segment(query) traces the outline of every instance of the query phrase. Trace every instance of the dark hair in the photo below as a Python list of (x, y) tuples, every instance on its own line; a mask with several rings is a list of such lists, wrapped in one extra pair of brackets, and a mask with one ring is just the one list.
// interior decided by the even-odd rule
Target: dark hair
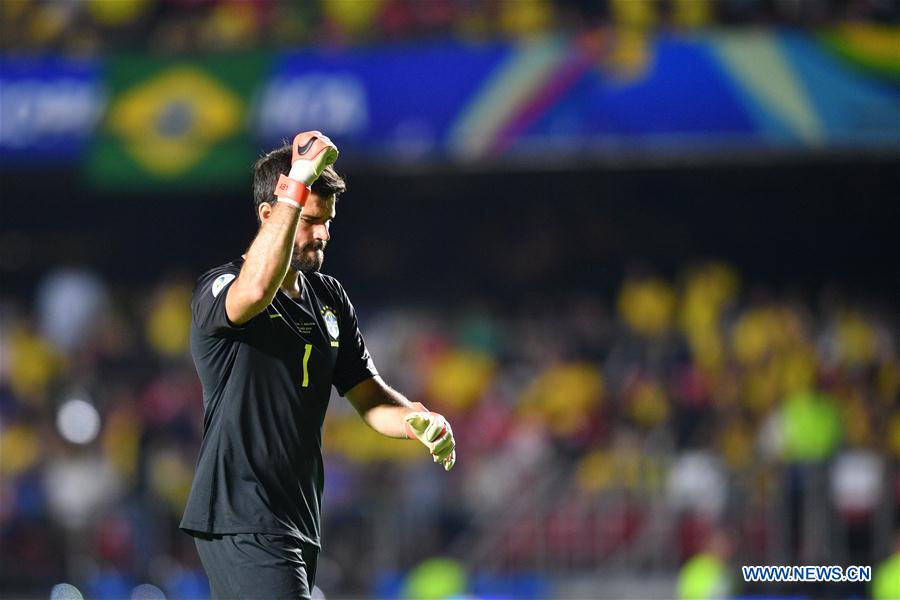
[[(274, 150), (259, 158), (254, 164), (253, 197), (254, 215), (259, 219), (258, 206), (263, 203), (270, 203), (275, 201), (274, 191), (279, 175), (287, 175), (291, 167), (292, 147), (289, 143)], [(343, 178), (334, 170), (332, 166), (328, 166), (311, 186), (311, 190), (320, 197), (337, 196), (346, 191), (346, 184)]]

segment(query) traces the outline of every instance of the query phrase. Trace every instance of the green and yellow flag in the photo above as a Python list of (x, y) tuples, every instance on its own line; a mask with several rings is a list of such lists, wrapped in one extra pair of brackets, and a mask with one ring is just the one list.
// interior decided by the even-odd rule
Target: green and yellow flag
[(247, 117), (251, 95), (265, 73), (266, 58), (259, 54), (242, 54), (198, 60), (179, 61), (133, 56), (114, 57), (108, 65), (107, 82), (110, 100), (104, 124), (90, 152), (88, 171), (89, 179), (99, 187), (140, 189), (144, 188), (212, 186), (235, 183), (249, 176), (254, 150), (247, 132)]

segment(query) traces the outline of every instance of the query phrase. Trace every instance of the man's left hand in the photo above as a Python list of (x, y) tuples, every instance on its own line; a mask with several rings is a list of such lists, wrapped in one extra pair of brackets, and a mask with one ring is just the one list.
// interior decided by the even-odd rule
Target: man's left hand
[(454, 465), (456, 460), (455, 441), (450, 425), (444, 417), (438, 413), (427, 411), (411, 412), (404, 417), (407, 427), (407, 435), (414, 437), (429, 448), (435, 462), (441, 462), (448, 472)]

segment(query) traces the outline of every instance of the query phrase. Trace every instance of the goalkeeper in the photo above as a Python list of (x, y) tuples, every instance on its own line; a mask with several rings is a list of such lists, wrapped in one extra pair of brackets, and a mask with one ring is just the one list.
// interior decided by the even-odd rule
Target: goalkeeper
[(203, 387), (204, 417), (202, 443), (191, 491), (180, 527), (193, 536), (215, 598), (311, 597), (320, 545), (320, 509), (323, 486), (322, 427), (332, 385), (345, 396), (371, 428), (389, 437), (418, 439), (448, 471), (456, 459), (453, 434), (445, 418), (409, 401), (380, 378), (359, 331), (355, 310), (339, 281), (320, 272), (338, 197), (346, 184), (332, 167), (339, 151), (326, 136), (315, 131), (298, 134), (291, 145), (274, 150), (255, 162), (253, 195), (260, 230), (244, 256), (207, 272), (197, 281), (192, 300), (191, 352)]

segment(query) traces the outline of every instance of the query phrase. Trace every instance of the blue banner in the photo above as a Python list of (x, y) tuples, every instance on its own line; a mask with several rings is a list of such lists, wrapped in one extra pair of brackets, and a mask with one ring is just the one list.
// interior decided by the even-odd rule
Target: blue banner
[(67, 162), (79, 158), (103, 114), (105, 101), (97, 62), (56, 57), (6, 57), (0, 57), (0, 155), (7, 161)]
[[(575, 36), (553, 36), (526, 41), (470, 43), (452, 40), (342, 49), (307, 49), (260, 56), (259, 69), (230, 122), (228, 135), (246, 149), (246, 160), (303, 130), (321, 129), (339, 145), (346, 160), (375, 161), (451, 160), (484, 163), (513, 156), (534, 161), (582, 159), (605, 155), (736, 151), (852, 149), (900, 152), (900, 60), (896, 53), (896, 34), (856, 24), (820, 34), (738, 30), (712, 31), (694, 35), (606, 30)], [(155, 121), (107, 107), (104, 90), (115, 88), (117, 58), (99, 64), (60, 58), (5, 58), (0, 59), (0, 154), (5, 158), (65, 162), (82, 155), (85, 144), (106, 123), (99, 136), (120, 135), (127, 120), (129, 131), (148, 125), (161, 145), (186, 148), (185, 131), (197, 137), (196, 147), (211, 152), (219, 139), (215, 130), (199, 127), (183, 131)], [(208, 100), (206, 77), (197, 74), (132, 82), (149, 115), (182, 116), (185, 121), (227, 105)], [(174, 173), (179, 153), (159, 152), (154, 166)], [(247, 61), (225, 61), (216, 78), (223, 83)], [(176, 60), (152, 59), (162, 73), (181, 64)], [(169, 107), (169, 113), (149, 110), (156, 105)], [(138, 155), (146, 148), (133, 146)]]
[(251, 130), (266, 148), (298, 131), (316, 129), (325, 132), (346, 149), (366, 154), (412, 158), (441, 152), (449, 129), (470, 100), (512, 51), (507, 44), (466, 45), (456, 42), (443, 42), (423, 46), (403, 45), (336, 52), (308, 50), (283, 54), (274, 61), (272, 78), (262, 87)]
[[(468, 44), (448, 41), (427, 46), (400, 45), (333, 52), (309, 51), (286, 53), (275, 60), (273, 74), (262, 90), (251, 129), (263, 148), (302, 129), (320, 129), (327, 132), (348, 154), (359, 158), (412, 160), (430, 158), (482, 161), (512, 156), (541, 160), (617, 152), (650, 154), (712, 150), (764, 150), (768, 148), (827, 149), (881, 149), (900, 152), (900, 80), (889, 71), (875, 72), (848, 61), (815, 36), (807, 34), (731, 31), (698, 36), (644, 34), (545, 38), (520, 43)], [(869, 51), (876, 45), (864, 39), (856, 46)]]

